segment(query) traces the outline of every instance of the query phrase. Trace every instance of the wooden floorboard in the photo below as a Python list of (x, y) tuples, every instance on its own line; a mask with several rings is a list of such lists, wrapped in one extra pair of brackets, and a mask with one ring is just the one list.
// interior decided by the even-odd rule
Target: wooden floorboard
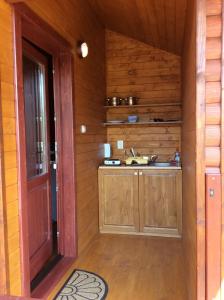
[(100, 235), (94, 241), (85, 253), (82, 254), (56, 286), (49, 295), (47, 299), (52, 299), (70, 274), (75, 268), (82, 269), (96, 273), (103, 277), (109, 285), (109, 292), (106, 300), (175, 300), (185, 300), (185, 285), (181, 241), (175, 239), (127, 236), (111, 235)]

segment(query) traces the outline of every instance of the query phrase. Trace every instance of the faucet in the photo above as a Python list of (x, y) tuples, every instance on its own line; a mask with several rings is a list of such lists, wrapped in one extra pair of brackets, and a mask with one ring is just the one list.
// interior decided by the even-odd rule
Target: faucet
[(133, 157), (136, 157), (135, 152), (133, 146), (131, 149), (130, 147), (130, 152)]
[(158, 155), (151, 155), (150, 158), (150, 162), (154, 162), (158, 159)]

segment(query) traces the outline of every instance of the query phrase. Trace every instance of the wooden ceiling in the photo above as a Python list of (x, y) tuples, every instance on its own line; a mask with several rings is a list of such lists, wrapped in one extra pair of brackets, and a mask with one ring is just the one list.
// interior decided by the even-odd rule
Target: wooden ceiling
[(106, 28), (136, 39), (161, 49), (180, 55), (182, 51), (184, 31), (185, 22), (186, 4), (187, 0), (88, 0), (90, 4)]

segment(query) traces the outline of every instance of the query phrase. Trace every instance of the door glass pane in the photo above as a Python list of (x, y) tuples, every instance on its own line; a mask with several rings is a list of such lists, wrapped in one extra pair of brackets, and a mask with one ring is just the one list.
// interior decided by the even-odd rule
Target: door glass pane
[(27, 176), (30, 178), (47, 172), (47, 163), (48, 159), (47, 154), (47, 140), (46, 111), (45, 76), (45, 67), (40, 63), (36, 61), (31, 58), (24, 55), (23, 58), (23, 69), (24, 91), (25, 113), (26, 141)]

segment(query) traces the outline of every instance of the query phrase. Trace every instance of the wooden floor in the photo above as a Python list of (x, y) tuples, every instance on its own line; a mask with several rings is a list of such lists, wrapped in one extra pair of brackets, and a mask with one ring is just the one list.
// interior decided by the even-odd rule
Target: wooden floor
[(181, 240), (162, 238), (141, 237), (110, 235), (100, 235), (91, 245), (87, 251), (77, 260), (66, 274), (60, 281), (56, 288), (52, 291), (48, 299), (52, 299), (61, 286), (73, 269), (77, 268), (96, 273), (103, 277), (109, 285), (109, 292), (106, 300), (185, 300), (185, 282), (183, 274), (183, 268)]

